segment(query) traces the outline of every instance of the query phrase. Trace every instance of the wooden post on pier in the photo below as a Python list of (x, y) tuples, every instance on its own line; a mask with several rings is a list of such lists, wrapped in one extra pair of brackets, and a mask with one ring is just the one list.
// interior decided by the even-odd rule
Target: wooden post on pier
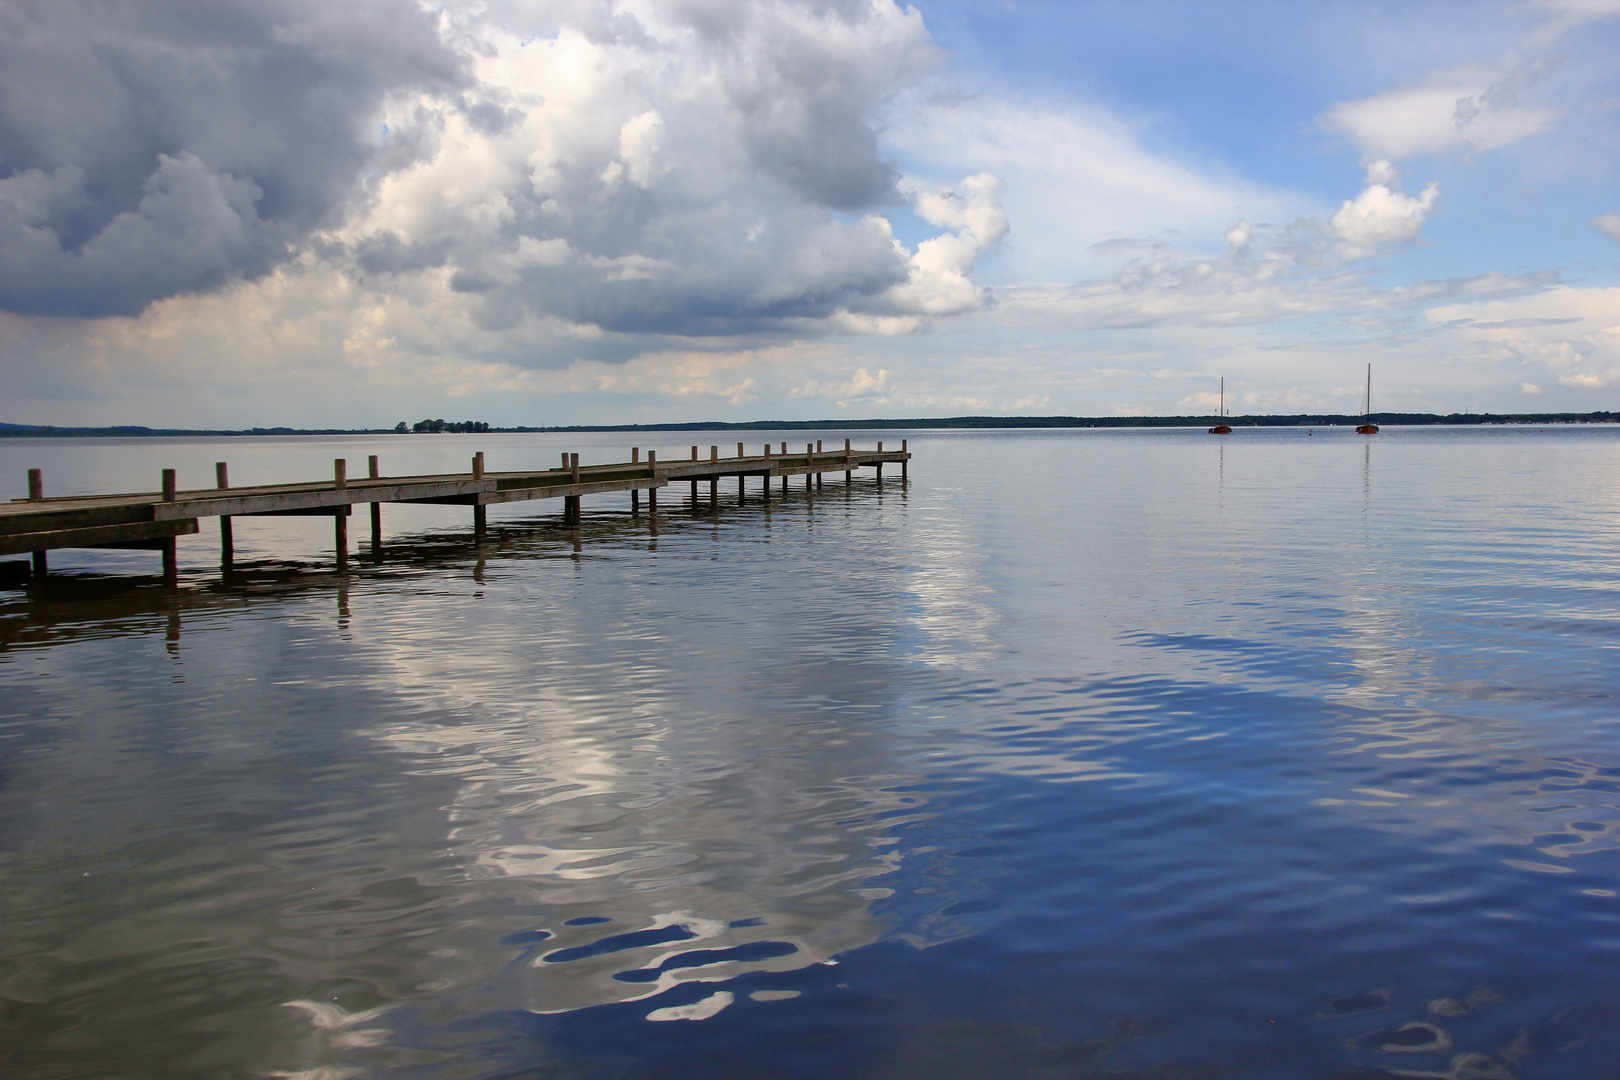
[[(231, 568), (234, 557), (234, 542), (232, 516), (220, 516), (221, 565), (226, 571)], [(216, 487), (221, 490), (229, 490), (228, 467), (226, 462), (216, 462)]]
[[(649, 513), (656, 514), (657, 506), (657, 487), (648, 488), (649, 504)], [(656, 450), (649, 450), (647, 463), (652, 476), (656, 480)]]
[[(880, 483), (882, 479), (883, 464), (880, 459), (876, 464), (876, 478)], [(883, 451), (883, 444), (881, 441), (877, 443), (877, 451), (880, 455)]]
[[(334, 543), (336, 564), (339, 571), (347, 568), (348, 553), (347, 506), (337, 507), (334, 513)], [(347, 490), (346, 472), (346, 459), (334, 459), (334, 490)]]
[[(373, 500), (370, 504), (371, 543), (373, 559), (381, 559), (381, 515), (380, 511), (381, 503)], [(368, 460), (368, 474), (370, 479), (380, 479), (379, 459), (377, 455), (369, 455)]]
[[(718, 472), (713, 472), (710, 478), (710, 493), (711, 509), (718, 509)], [(711, 445), (710, 464), (718, 465), (718, 446)]]
[[(485, 536), (487, 525), (487, 513), (485, 505), (474, 503), (474, 519), (475, 539), (481, 541)], [(485, 471), (484, 454), (481, 450), (472, 457), (472, 474), (475, 481), (483, 480)]]
[[(640, 494), (639, 489), (631, 489), (631, 504), (632, 514), (635, 515), (639, 513), (640, 501)], [(639, 448), (633, 446), (631, 454), (631, 464), (639, 464)]]
[[(579, 522), (582, 516), (580, 496), (576, 495), (565, 496), (565, 520), (575, 524)], [(576, 485), (580, 483), (579, 454), (570, 452), (564, 455), (564, 462), (569, 471), (571, 484)]]
[[(172, 536), (164, 539), (161, 546), (162, 560), (162, 573), (164, 584), (171, 587), (177, 585), (177, 540)], [(161, 480), (162, 502), (175, 502), (177, 497), (176, 469), (162, 469)]]
[[(807, 467), (813, 470), (814, 464), (814, 448), (813, 444), (807, 443), (806, 449), (807, 461)], [(806, 488), (807, 494), (811, 492), (814, 486), (815, 474), (813, 471), (807, 471), (806, 476)]]
[(763, 474), (763, 499), (768, 507), (770, 498), (771, 452), (770, 444), (766, 443), (763, 448), (764, 469)]
[(850, 467), (851, 459), (851, 440), (846, 437), (844, 449), (845, 465), (846, 466), (845, 473), (846, 485), (850, 484), (852, 480), (852, 472)]
[[(815, 486), (818, 491), (823, 489), (823, 474), (818, 470), (815, 474)], [(815, 447), (815, 451), (818, 455), (822, 453), (822, 440), (816, 440)]]
[[(903, 485), (907, 482), (908, 463), (904, 458), (901, 462), (902, 472), (902, 483)], [(902, 439), (902, 453), (907, 454), (908, 440)]]
[[(44, 497), (43, 488), (42, 470), (38, 468), (32, 468), (27, 471), (28, 487), (28, 501), (42, 501)], [(48, 562), (46, 550), (35, 550), (31, 554), (33, 576), (44, 577), (48, 571)]]

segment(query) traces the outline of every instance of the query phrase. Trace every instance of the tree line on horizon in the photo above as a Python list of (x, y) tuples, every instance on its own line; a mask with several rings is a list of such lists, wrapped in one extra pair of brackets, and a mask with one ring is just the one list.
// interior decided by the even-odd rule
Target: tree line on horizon
[[(1223, 418), (1211, 416), (1124, 416), (1102, 417), (1056, 416), (968, 416), (941, 418), (845, 419), (798, 421), (769, 420), (734, 422), (713, 421), (678, 423), (532, 426), (497, 426), (481, 421), (422, 420), (411, 425), (402, 420), (392, 428), (329, 428), (257, 427), (246, 429), (186, 429), (123, 425), (96, 427), (0, 423), (0, 437), (111, 437), (297, 435), (456, 433), (629, 432), (757, 430), (906, 430), (962, 428), (995, 429), (1177, 427), (1206, 426), (1221, 419), (1235, 427), (1354, 426), (1364, 421), (1360, 414), (1229, 415)], [(1369, 415), (1374, 423), (1389, 426), (1441, 425), (1446, 426), (1620, 423), (1620, 411), (1598, 411), (1583, 413), (1467, 413), (1442, 414), (1376, 412)]]

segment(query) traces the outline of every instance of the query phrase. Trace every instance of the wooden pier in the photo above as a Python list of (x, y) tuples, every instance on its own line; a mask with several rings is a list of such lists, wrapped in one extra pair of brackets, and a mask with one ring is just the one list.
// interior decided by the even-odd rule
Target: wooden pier
[(826, 473), (843, 473), (847, 484), (858, 469), (873, 468), (881, 481), (884, 464), (898, 464), (905, 480), (910, 455), (904, 439), (899, 450), (857, 450), (846, 438), (842, 449), (823, 450), (820, 441), (792, 453), (785, 442), (750, 456), (739, 442), (734, 456), (721, 456), (718, 445), (710, 445), (705, 457), (692, 445), (689, 458), (661, 459), (633, 448), (629, 462), (581, 466), (578, 454), (563, 453), (560, 466), (542, 470), (486, 472), (483, 452), (474, 455), (469, 473), (397, 477), (381, 475), (378, 456), (371, 456), (366, 477), (348, 477), (347, 459), (336, 459), (330, 481), (231, 488), (226, 463), (216, 464), (216, 487), (178, 490), (175, 470), (164, 468), (159, 492), (47, 498), (40, 469), (29, 470), (29, 496), (0, 504), (0, 555), (32, 554), (32, 574), (42, 577), (48, 570), (47, 551), (66, 548), (135, 548), (161, 551), (165, 579), (172, 583), (177, 577), (176, 537), (198, 533), (200, 518), (219, 518), (222, 564), (229, 567), (233, 556), (232, 518), (259, 516), (332, 516), (334, 523), (336, 562), (343, 567), (349, 556), (348, 519), (356, 505), (369, 505), (372, 549), (381, 550), (381, 504), (393, 503), (471, 506), (475, 533), (483, 534), (487, 505), (546, 498), (562, 498), (565, 518), (577, 521), (584, 495), (631, 492), (633, 512), (639, 512), (641, 492), (647, 493), (649, 509), (656, 509), (658, 491), (673, 482), (689, 482), (694, 505), (699, 501), (701, 484), (707, 483), (711, 505), (717, 505), (720, 480), (736, 477), (740, 496), (749, 477), (763, 478), (763, 497), (769, 499), (772, 479), (780, 478), (782, 494), (788, 493), (790, 478), (804, 476), (807, 491), (822, 487)]

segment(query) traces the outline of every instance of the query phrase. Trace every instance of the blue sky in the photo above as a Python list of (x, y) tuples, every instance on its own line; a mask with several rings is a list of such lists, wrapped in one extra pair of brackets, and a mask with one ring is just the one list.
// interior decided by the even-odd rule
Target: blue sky
[(887, 0), (458, 0), (426, 7), (412, 0), (202, 0), (147, 8), (9, 0), (0, 4), (0, 348), (11, 422), (363, 426), (438, 415), (500, 424), (1039, 413), (1098, 415), (1209, 411), (1221, 376), (1240, 411), (1352, 411), (1369, 361), (1384, 409), (1530, 411), (1620, 409), (1620, 0), (1441, 3), (1116, 2), (892, 3)]

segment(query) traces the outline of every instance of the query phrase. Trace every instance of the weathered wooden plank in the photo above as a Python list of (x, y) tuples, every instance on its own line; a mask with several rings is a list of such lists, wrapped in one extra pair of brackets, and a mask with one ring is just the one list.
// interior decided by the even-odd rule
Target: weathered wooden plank
[(45, 532), (0, 534), (0, 554), (17, 554), (31, 551), (64, 548), (83, 548), (127, 544), (138, 541), (160, 539), (197, 533), (198, 529), (197, 519), (150, 521), (55, 530)]
[(171, 517), (228, 515), (240, 516), (375, 502), (400, 502), (423, 501), (429, 498), (473, 494), (493, 488), (493, 480), (460, 479), (414, 482), (391, 480), (380, 483), (351, 482), (345, 489), (324, 488), (284, 490), (268, 494), (253, 493), (251, 489), (236, 488), (219, 497), (187, 499), (183, 492), (175, 502), (158, 504), (155, 508), (157, 520)]
[(31, 513), (16, 513), (0, 516), (0, 535), (28, 532), (41, 532), (57, 529), (116, 525), (153, 520), (152, 504), (148, 503), (137, 503), (121, 506), (104, 506), (70, 510), (60, 509), (39, 510)]
[(274, 516), (297, 517), (313, 516), (326, 517), (346, 517), (352, 514), (353, 507), (349, 504), (342, 505), (307, 508), (259, 511), (247, 516)]
[[(549, 498), (564, 498), (638, 490), (643, 490), (667, 486), (667, 480), (643, 477), (635, 479), (560, 485), (541, 485), (525, 488), (515, 488), (483, 493), (473, 497), (478, 501), (472, 505), (484, 505)], [(439, 499), (420, 500), (425, 503), (440, 503)]]

